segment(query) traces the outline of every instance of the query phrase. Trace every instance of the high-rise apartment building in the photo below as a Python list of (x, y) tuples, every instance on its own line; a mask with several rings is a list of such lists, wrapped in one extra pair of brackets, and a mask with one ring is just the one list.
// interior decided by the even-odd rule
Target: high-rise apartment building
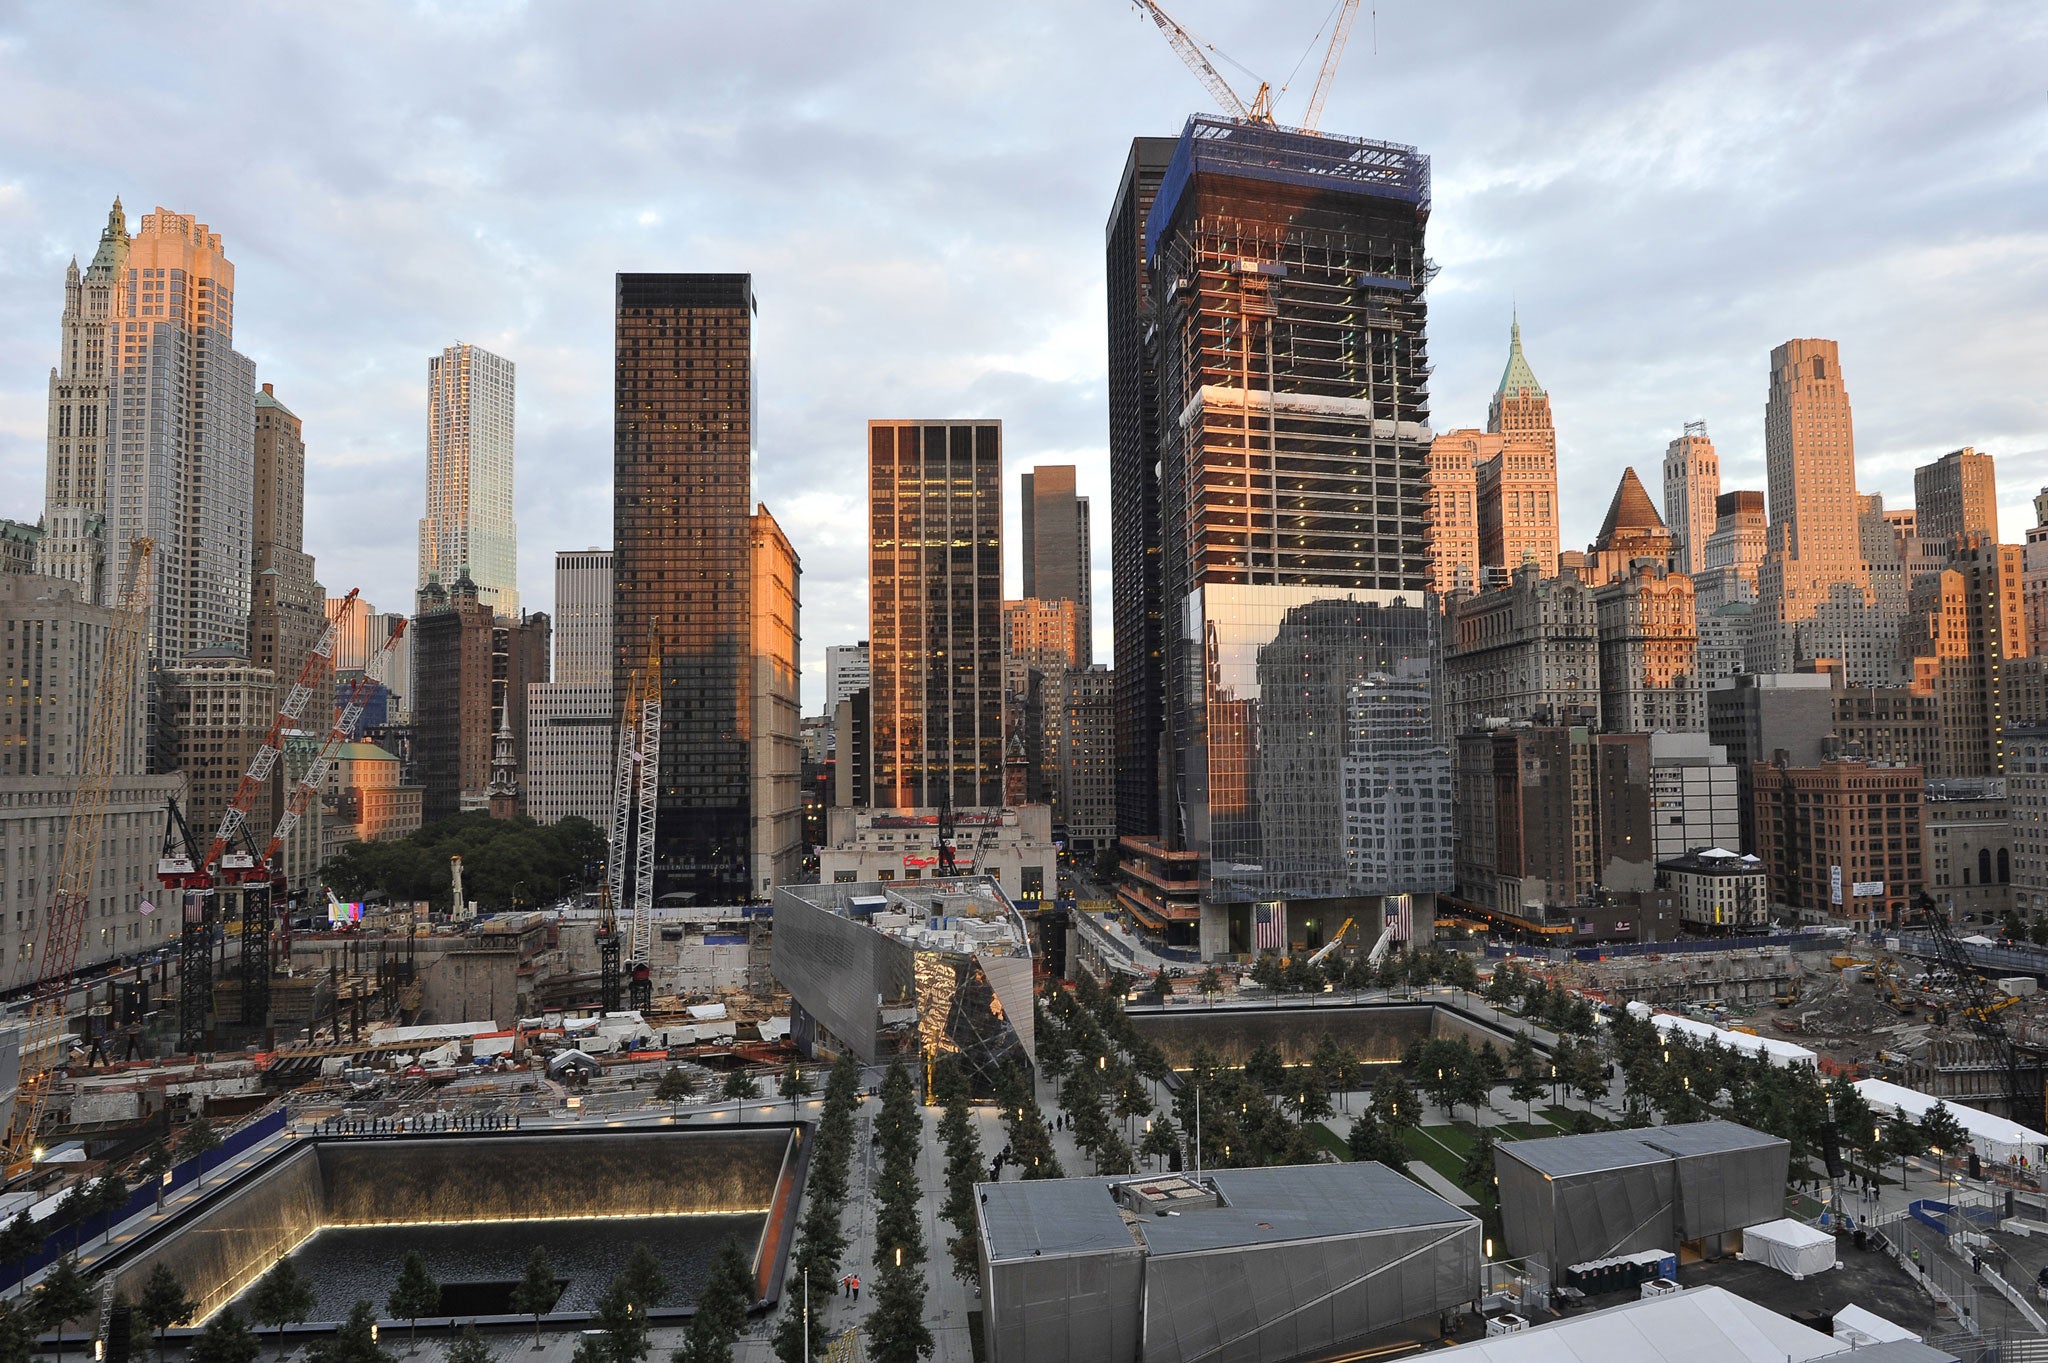
[(2024, 615), (2022, 547), (2000, 545), (1972, 531), (1963, 537), (1942, 572), (1914, 587), (1902, 644), (1913, 659), (1916, 677), (1925, 674), (1939, 699), (1942, 760), (1937, 773), (1949, 779), (2000, 776), (2006, 770), (2001, 732), (2006, 720), (2004, 699), (2006, 664), (2030, 654)]
[(1001, 424), (994, 421), (875, 421), (868, 426), (871, 525), (870, 638), (873, 806), (901, 810), (1000, 806), (1004, 800), (1001, 512)]
[(551, 824), (573, 815), (609, 830), (612, 811), (614, 742), (618, 728), (612, 677), (613, 554), (608, 549), (594, 548), (556, 553), (552, 680), (527, 686), (527, 760), (524, 779), (526, 814), (540, 824)]
[(1478, 589), (1481, 580), (1477, 469), (1485, 446), (1499, 441), (1478, 430), (1461, 430), (1438, 435), (1432, 441), (1425, 480), (1427, 507), (1425, 539), (1427, 577), (1430, 590), (1441, 595)]
[(1159, 470), (1160, 445), (1147, 222), (1161, 184), (1177, 148), (1175, 138), (1134, 137), (1106, 225), (1107, 340), (1115, 686), (1117, 690), (1117, 820), (1119, 836), (1156, 836), (1164, 829), (1164, 613)]
[(1022, 576), (1024, 597), (1047, 601), (1069, 601), (1075, 603), (1075, 665), (1086, 667), (1093, 661), (1089, 501), (1075, 494), (1076, 467), (1069, 465), (1043, 465), (1021, 475)]
[(1967, 536), (1975, 535), (1995, 544), (1998, 539), (1998, 514), (1994, 458), (1965, 446), (1915, 470), (1914, 483), (1917, 532), (1922, 538), (1939, 542), (1944, 555), (1962, 546)]
[(476, 584), (479, 600), (496, 614), (518, 618), (516, 527), (514, 517), (515, 404), (516, 373), (514, 363), (471, 344), (458, 342), (429, 359), (426, 514), (419, 523), (418, 587), (436, 579), (446, 587), (463, 575)]
[(1773, 349), (1765, 434), (1769, 519), (1766, 556), (1758, 571), (1758, 608), (1750, 644), (1749, 670), (1761, 673), (1785, 672), (1818, 659), (1839, 659), (1852, 685), (1887, 685), (1894, 679), (1898, 615), (1878, 608), (1864, 554), (1861, 500), (1856, 493), (1853, 422), (1835, 341), (1800, 338)]
[(1500, 582), (1529, 562), (1547, 574), (1555, 571), (1559, 549), (1556, 446), (1549, 396), (1537, 381), (1523, 351), (1518, 319), (1511, 324), (1510, 355), (1489, 406), (1487, 434), (1498, 439), (1482, 451), (1476, 471), (1479, 547), (1482, 570), (1496, 570)]
[(700, 902), (730, 902), (751, 893), (751, 595), (751, 461), (755, 443), (752, 338), (756, 307), (750, 276), (742, 274), (624, 274), (617, 276), (614, 441), (614, 690), (623, 705), (631, 673), (643, 666), (651, 640), (661, 648), (663, 711), (654, 877), (656, 894), (694, 893)]
[(1269, 634), (1292, 609), (1318, 598), (1386, 593), (1419, 608), (1428, 579), (1425, 544), (1429, 426), (1425, 232), (1430, 201), (1428, 161), (1410, 147), (1199, 116), (1190, 120), (1154, 198), (1145, 227), (1160, 478), (1161, 605), (1167, 708), (1166, 832), (1202, 854), (1211, 896), (1201, 927), (1205, 951), (1248, 940), (1255, 886), (1242, 882), (1216, 837), (1239, 813), (1203, 807), (1218, 791), (1213, 758), (1204, 781), (1197, 767), (1236, 707), (1252, 700), (1239, 681), (1216, 682), (1215, 633), (1238, 628), (1218, 612), (1245, 609), (1245, 639)]
[(122, 204), (115, 198), (94, 257), (82, 275), (74, 257), (66, 271), (64, 306), (60, 324), (59, 360), (50, 377), (47, 426), (44, 540), (38, 547), (38, 570), (82, 585), (89, 604), (106, 600), (106, 485), (110, 462), (112, 374), (126, 332), (122, 330), (129, 239)]
[(1718, 456), (1702, 422), (1688, 422), (1684, 434), (1668, 443), (1663, 465), (1664, 521), (1674, 535), (1673, 567), (1691, 577), (1706, 570), (1706, 544), (1717, 528), (1720, 479)]
[(2015, 910), (2032, 921), (2048, 910), (2048, 721), (2008, 724), (2000, 733), (2007, 752), (2007, 786), (2012, 854), (2012, 885)]
[(1077, 856), (1089, 856), (1115, 844), (1115, 732), (1114, 679), (1110, 668), (1096, 665), (1078, 669), (1063, 669), (1043, 682), (1042, 703), (1052, 772), (1052, 801), (1055, 821), (1064, 827), (1067, 848)]

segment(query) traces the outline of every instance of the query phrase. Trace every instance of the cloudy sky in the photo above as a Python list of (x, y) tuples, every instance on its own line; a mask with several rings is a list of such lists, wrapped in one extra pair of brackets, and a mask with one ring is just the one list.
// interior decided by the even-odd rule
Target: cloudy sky
[[(236, 344), (305, 422), (309, 452), (306, 542), (328, 587), (405, 609), (423, 500), (426, 357), (461, 338), (517, 361), (521, 580), (529, 606), (550, 604), (553, 550), (609, 543), (610, 311), (615, 270), (751, 271), (759, 298), (760, 461), (755, 485), (802, 553), (807, 701), (820, 697), (824, 646), (865, 636), (863, 422), (875, 416), (1000, 416), (1013, 474), (1038, 462), (1074, 462), (1094, 499), (1098, 657), (1108, 657), (1110, 620), (1102, 228), (1131, 135), (1176, 133), (1189, 112), (1213, 103), (1129, 0), (374, 5), (205, 7), (198, 19), (144, 6), (0, 3), (0, 512), (32, 521), (42, 504), (45, 397), (68, 258), (89, 258), (110, 199), (194, 214), (221, 233), (237, 270)], [(2039, 4), (1366, 3), (1323, 118), (1324, 128), (1419, 145), (1434, 161), (1432, 336), (1436, 425), (1481, 425), (1518, 306), (1533, 367), (1554, 398), (1568, 547), (1588, 540), (1625, 464), (1655, 489), (1663, 446), (1690, 419), (1705, 419), (1722, 455), (1725, 487), (1760, 486), (1767, 351), (1793, 335), (1837, 338), (1856, 413), (1862, 488), (1910, 501), (1912, 466), (1965, 443), (1998, 457), (2004, 538), (2019, 540), (2048, 469), (2048, 9)], [(1298, 117), (1319, 58), (1306, 53), (1331, 0), (1172, 0), (1178, 17), (1238, 65), (1279, 85), (1300, 64), (1279, 115)]]

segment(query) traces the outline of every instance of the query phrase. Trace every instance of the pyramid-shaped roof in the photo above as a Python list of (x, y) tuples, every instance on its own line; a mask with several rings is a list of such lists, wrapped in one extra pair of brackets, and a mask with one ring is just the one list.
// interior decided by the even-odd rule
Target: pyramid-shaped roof
[(1596, 541), (1597, 545), (1605, 546), (1613, 542), (1618, 532), (1668, 534), (1668, 529), (1647, 494), (1634, 468), (1626, 468), (1609, 508)]
[(1535, 397), (1545, 396), (1545, 392), (1536, 379), (1523, 351), (1518, 318), (1511, 323), (1511, 343), (1510, 354), (1495, 396), (1521, 395)]

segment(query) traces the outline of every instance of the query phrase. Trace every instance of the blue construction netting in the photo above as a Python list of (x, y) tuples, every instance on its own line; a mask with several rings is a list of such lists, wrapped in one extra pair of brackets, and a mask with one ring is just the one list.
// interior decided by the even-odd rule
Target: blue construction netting
[(1195, 115), (1188, 120), (1146, 220), (1146, 259), (1155, 262), (1159, 243), (1195, 171), (1367, 194), (1411, 203), (1426, 212), (1431, 202), (1430, 159), (1412, 146), (1248, 123), (1213, 115)]

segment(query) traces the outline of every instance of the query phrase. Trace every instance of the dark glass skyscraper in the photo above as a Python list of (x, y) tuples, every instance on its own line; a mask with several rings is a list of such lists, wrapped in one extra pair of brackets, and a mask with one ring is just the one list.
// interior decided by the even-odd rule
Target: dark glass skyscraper
[(655, 847), (655, 894), (692, 894), (701, 902), (736, 902), (750, 891), (749, 714), (751, 464), (754, 398), (751, 346), (755, 301), (747, 274), (620, 274), (616, 279), (614, 461), (614, 682), (622, 704), (631, 673), (643, 665), (652, 642), (661, 648), (663, 714)]
[(1134, 137), (1106, 231), (1114, 660), (1116, 723), (1116, 827), (1120, 837), (1162, 833), (1160, 746), (1164, 727), (1161, 629), (1158, 440), (1153, 368), (1147, 337), (1150, 318), (1144, 224), (1177, 143), (1173, 138)]

